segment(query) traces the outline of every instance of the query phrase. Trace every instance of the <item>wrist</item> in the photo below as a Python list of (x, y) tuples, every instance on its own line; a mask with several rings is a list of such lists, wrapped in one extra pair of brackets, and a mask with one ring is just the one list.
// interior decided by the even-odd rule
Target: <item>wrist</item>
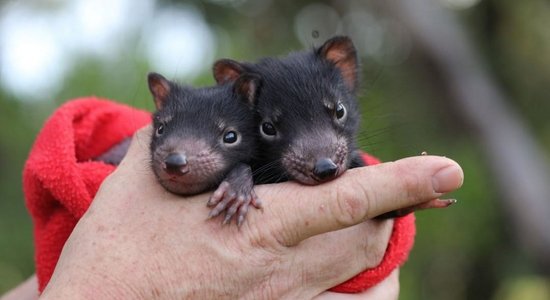
[(74, 272), (61, 270), (55, 273), (41, 295), (39, 299), (69, 299), (73, 300), (86, 299), (146, 299), (144, 294), (127, 284), (118, 280), (112, 278), (126, 278), (124, 277), (115, 277), (104, 273), (102, 274), (80, 269)]

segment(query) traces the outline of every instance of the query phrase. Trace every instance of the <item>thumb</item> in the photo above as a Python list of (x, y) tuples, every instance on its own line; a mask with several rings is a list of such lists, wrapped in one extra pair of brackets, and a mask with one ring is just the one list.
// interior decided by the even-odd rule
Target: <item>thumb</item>
[[(277, 220), (272, 232), (280, 243), (287, 246), (296, 245), (301, 241), (315, 235), (352, 226), (368, 219), (390, 211), (412, 206), (441, 196), (458, 188), (462, 185), (464, 176), (461, 167), (454, 161), (447, 158), (435, 156), (418, 156), (391, 162), (349, 170), (336, 180), (316, 186), (303, 186), (296, 183), (289, 183), (261, 186), (257, 187), (257, 192), (260, 198), (271, 202), (265, 209), (273, 219)], [(270, 201), (270, 195), (277, 195), (277, 201)]]

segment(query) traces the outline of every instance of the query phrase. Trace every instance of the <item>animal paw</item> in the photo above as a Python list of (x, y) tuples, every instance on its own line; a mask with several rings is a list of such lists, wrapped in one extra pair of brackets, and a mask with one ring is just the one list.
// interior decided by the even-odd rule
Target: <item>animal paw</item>
[(250, 166), (246, 164), (239, 164), (232, 169), (214, 192), (206, 205), (213, 207), (209, 214), (209, 218), (216, 217), (225, 211), (225, 215), (223, 223), (226, 224), (230, 222), (232, 217), (236, 215), (238, 227), (242, 225), (250, 206), (251, 205), (258, 209), (261, 208), (261, 202), (253, 190), (254, 183)]
[(251, 205), (258, 209), (261, 208), (261, 202), (255, 193), (251, 184), (240, 185), (232, 184), (228, 181), (223, 181), (212, 195), (207, 204), (209, 206), (213, 207), (209, 214), (209, 218), (213, 218), (225, 211), (225, 216), (222, 224), (228, 224), (231, 220), (233, 216), (236, 216), (238, 226), (242, 225), (250, 206)]
[(251, 204), (254, 208), (262, 208), (262, 203), (254, 191), (253, 186), (236, 186), (231, 184), (227, 181), (223, 181), (210, 198), (207, 205), (213, 207), (208, 216), (210, 219), (218, 216), (225, 211), (225, 216), (222, 224), (228, 224), (233, 216), (236, 216), (237, 220), (237, 225), (242, 226)]

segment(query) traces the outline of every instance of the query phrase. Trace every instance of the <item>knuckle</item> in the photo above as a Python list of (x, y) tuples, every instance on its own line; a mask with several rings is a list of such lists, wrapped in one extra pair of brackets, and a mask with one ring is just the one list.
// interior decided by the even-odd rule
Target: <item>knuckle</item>
[(364, 192), (352, 189), (348, 187), (340, 186), (337, 188), (336, 199), (330, 203), (333, 203), (331, 211), (336, 221), (344, 226), (350, 226), (361, 222), (369, 210), (370, 199), (369, 192)]
[(295, 226), (291, 226), (288, 214), (283, 214), (276, 211), (271, 211), (272, 215), (269, 222), (265, 222), (265, 217), (259, 216), (262, 214), (256, 214), (248, 215), (246, 221), (243, 226), (246, 226), (250, 234), (249, 239), (253, 247), (270, 251), (275, 251), (275, 253), (280, 254), (286, 250), (288, 246), (286, 241), (292, 240), (292, 239), (297, 233)]
[(289, 241), (296, 241), (299, 237), (299, 233), (293, 226), (289, 226), (290, 222), (284, 221), (284, 219), (281, 219), (280, 226), (275, 227), (278, 229), (272, 231), (271, 234), (274, 239), (280, 247), (284, 247), (284, 248), (288, 247), (293, 246)]
[(411, 170), (407, 168), (402, 167), (398, 167), (397, 173), (399, 176), (400, 185), (404, 192), (405, 196), (407, 200), (412, 200), (418, 198), (419, 195), (421, 195), (424, 189), (425, 183), (420, 176)]

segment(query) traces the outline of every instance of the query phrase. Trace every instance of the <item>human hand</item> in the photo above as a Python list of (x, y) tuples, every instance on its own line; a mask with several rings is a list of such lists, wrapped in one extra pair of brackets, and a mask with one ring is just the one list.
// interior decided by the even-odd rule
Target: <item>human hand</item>
[[(315, 300), (346, 300), (361, 299), (366, 300), (371, 299), (375, 300), (386, 299), (398, 299), (399, 289), (399, 269), (395, 269), (386, 279), (374, 286), (363, 292), (355, 294), (347, 294), (332, 292), (324, 292), (315, 298)], [(30, 278), (13, 289), (6, 294), (0, 296), (0, 300), (31, 300), (38, 299), (39, 295), (37, 291), (38, 285), (36, 275), (33, 274)]]
[[(240, 298), (266, 299), (271, 298), (311, 298), (359, 273), (363, 269), (376, 266), (382, 258), (391, 230), (391, 221), (367, 221), (372, 217), (393, 210), (418, 204), (438, 197), (459, 187), (463, 177), (460, 167), (453, 161), (442, 157), (422, 156), (348, 171), (338, 179), (315, 187), (301, 185), (291, 182), (256, 187), (257, 194), (264, 202), (264, 211), (252, 211), (240, 229), (236, 226), (221, 226), (219, 219), (207, 220), (208, 210), (206, 204), (209, 194), (203, 194), (184, 198), (168, 193), (156, 182), (148, 164), (149, 158), (148, 146), (151, 128), (138, 132), (126, 157), (116, 171), (105, 180), (86, 214), (82, 217), (65, 245), (53, 275), (43, 294), (43, 299), (84, 298)], [(438, 182), (436, 173), (444, 174)]]

